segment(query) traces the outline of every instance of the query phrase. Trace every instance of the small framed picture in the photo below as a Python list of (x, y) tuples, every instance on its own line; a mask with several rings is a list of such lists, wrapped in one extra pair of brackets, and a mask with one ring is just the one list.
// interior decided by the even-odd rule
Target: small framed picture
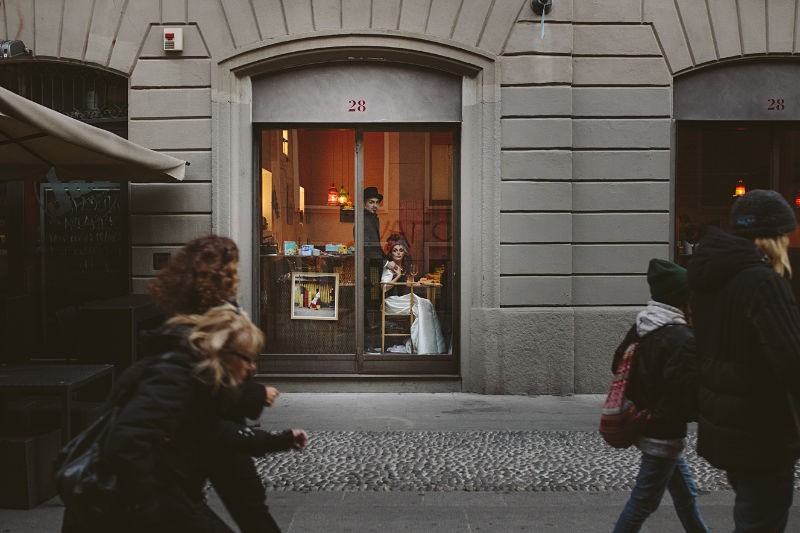
[(338, 303), (339, 273), (292, 272), (292, 282), (291, 286), (292, 296), (291, 319), (318, 320), (338, 320)]

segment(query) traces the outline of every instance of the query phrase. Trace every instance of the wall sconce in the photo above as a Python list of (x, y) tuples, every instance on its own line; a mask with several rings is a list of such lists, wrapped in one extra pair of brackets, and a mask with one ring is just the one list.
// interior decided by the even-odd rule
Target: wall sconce
[(531, 0), (531, 6), (534, 12), (538, 15), (542, 15), (550, 12), (552, 5), (552, 0)]
[(735, 188), (733, 196), (735, 198), (742, 196), (746, 193), (746, 188), (744, 183), (742, 179), (739, 179)]
[(5, 59), (11, 59), (23, 56), (30, 56), (33, 52), (24, 45), (23, 41), (19, 40), (0, 40), (0, 60)]

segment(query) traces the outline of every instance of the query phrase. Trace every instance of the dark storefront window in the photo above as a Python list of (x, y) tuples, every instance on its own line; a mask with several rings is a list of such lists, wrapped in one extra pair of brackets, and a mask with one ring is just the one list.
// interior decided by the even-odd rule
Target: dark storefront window
[[(267, 341), (261, 371), (342, 372), (457, 372), (454, 345), (455, 276), (454, 135), (453, 131), (368, 131), (356, 129), (275, 129), (259, 131), (261, 158), (258, 192), (260, 252), (258, 271), (260, 297), (259, 316)], [(383, 197), (374, 216), (356, 198), (356, 189), (375, 191)], [(386, 268), (393, 246), (400, 263), (393, 273)], [(364, 226), (364, 244), (357, 242), (357, 223)], [(358, 278), (358, 260), (363, 266), (362, 280)], [(413, 273), (418, 284), (409, 286)]]
[[(110, 182), (90, 182), (77, 188), (52, 176), (42, 176), (41, 181), (0, 181), (0, 335), (4, 340), (0, 360), (25, 359), (31, 357), (65, 357), (77, 333), (74, 322), (76, 307), (88, 301), (127, 294), (129, 287), (129, 254), (127, 220), (127, 185)], [(51, 109), (127, 138), (127, 78), (93, 68), (42, 61), (15, 61), (0, 65), (0, 86)]]
[[(746, 192), (755, 188), (778, 190), (790, 204), (800, 210), (800, 124), (792, 122), (678, 122), (677, 130), (676, 199), (676, 256), (679, 263), (686, 265), (705, 227), (711, 224), (728, 230), (730, 208), (735, 200), (737, 187), (743, 187)], [(800, 280), (800, 231), (791, 234), (790, 257), (796, 280)], [(800, 281), (794, 281), (796, 297), (800, 300)]]

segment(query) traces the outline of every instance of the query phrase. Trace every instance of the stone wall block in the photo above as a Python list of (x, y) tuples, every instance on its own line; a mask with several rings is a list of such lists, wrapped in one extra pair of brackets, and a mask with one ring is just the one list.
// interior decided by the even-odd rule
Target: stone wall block
[(182, 245), (192, 239), (211, 233), (211, 215), (207, 214), (154, 215), (146, 214), (131, 214), (130, 219), (131, 241), (132, 245)]
[(737, 5), (736, 7), (737, 0), (707, 0), (715, 39), (720, 58), (734, 57), (742, 54), (740, 36), (739, 23)]
[(572, 88), (564, 86), (557, 87), (505, 87), (501, 89), (501, 116), (526, 116), (533, 117), (539, 115), (572, 115)]
[(784, 0), (767, 0), (767, 12), (768, 16), (767, 25), (767, 32), (768, 40), (767, 47), (769, 53), (793, 53), (795, 14), (796, 6), (794, 2), (787, 2)]
[[(478, 46), (483, 49), (495, 54), (500, 53), (512, 26), (520, 10), (520, 4), (519, 0), (495, 0), (488, 17)], [(523, 9), (530, 9), (529, 4), (525, 1)]]
[(660, 55), (661, 51), (650, 27), (639, 24), (635, 25), (582, 25), (576, 24), (574, 28), (574, 55)]
[(636, 315), (642, 307), (604, 307), (574, 308), (574, 346), (575, 392), (579, 394), (606, 394), (613, 376), (610, 368), (613, 353), (633, 323)]
[(762, 0), (757, 2), (743, 1), (738, 2), (739, 10), (739, 20), (744, 54), (762, 54), (767, 52), (766, 29), (766, 7), (765, 0)]
[(574, 21), (578, 23), (583, 22), (630, 22), (637, 23), (641, 22), (641, 0), (619, 0), (612, 2), (608, 2), (604, 0), (573, 0)]
[(640, 274), (646, 271), (650, 259), (654, 257), (668, 259), (670, 248), (669, 244), (598, 244), (596, 245), (575, 245), (571, 246), (573, 272), (577, 274)]
[(140, 214), (149, 213), (211, 213), (211, 183), (173, 183), (171, 184), (131, 184), (130, 191), (130, 209), (132, 213)]
[(671, 121), (667, 119), (577, 119), (572, 121), (573, 125), (573, 147), (580, 148), (669, 148), (671, 140)]
[(573, 184), (572, 193), (572, 202), (574, 211), (656, 211), (660, 210), (669, 211), (670, 203), (670, 185), (669, 181), (657, 182), (626, 182), (577, 182)]
[(397, 30), (400, 12), (401, 0), (383, 0), (378, 2), (373, 1), (372, 6), (372, 16), (371, 27), (378, 29), (384, 29)]
[(510, 179), (514, 180), (525, 179), (560, 180), (569, 180), (572, 176), (572, 152), (564, 150), (543, 150), (539, 151), (502, 151), (501, 156), (502, 179)]
[(221, 0), (230, 29), (233, 36), (234, 44), (235, 48), (240, 48), (246, 45), (260, 41), (260, 36), (253, 10), (250, 0)]
[(181, 90), (169, 89), (134, 89), (129, 91), (129, 114), (130, 118), (179, 117), (211, 117), (211, 91), (207, 88), (190, 88)]
[(589, 243), (593, 242), (604, 243), (610, 242), (667, 243), (669, 239), (669, 213), (577, 213), (572, 216), (572, 241), (576, 243)]
[(472, 46), (476, 46), (481, 35), (491, 3), (484, 0), (463, 0), (460, 12), (454, 29), (453, 36), (453, 40)]
[(619, 87), (608, 88), (598, 87), (576, 87), (571, 91), (573, 115), (577, 117), (602, 116), (616, 117), (631, 116), (663, 116), (667, 117), (671, 116), (672, 97), (671, 90), (667, 87), (643, 87), (639, 88)]
[(254, 9), (258, 26), (263, 39), (267, 39), (286, 34), (286, 28), (283, 13), (283, 8), (281, 0), (260, 0), (252, 4)]
[(181, 246), (134, 246), (131, 250), (131, 268), (132, 276), (140, 277), (144, 276), (153, 277), (159, 272), (153, 268), (153, 253), (167, 253), (173, 256), (181, 249)]
[(210, 62), (206, 59), (160, 59), (158, 60), (142, 60), (138, 62), (131, 76), (131, 87), (205, 87), (210, 86)]
[(573, 26), (565, 24), (555, 24), (546, 29), (544, 40), (540, 36), (540, 25), (531, 23), (517, 22), (512, 28), (504, 53), (509, 54), (532, 53), (549, 53), (556, 54), (561, 53), (568, 54), (572, 52), (573, 44)]
[(574, 152), (572, 159), (573, 178), (577, 180), (617, 180), (670, 179), (670, 153), (667, 149), (662, 151), (600, 151)]
[(312, 4), (314, 19), (314, 24), (317, 31), (332, 30), (337, 30), (341, 28), (341, 5), (340, 0), (314, 0)]
[[(59, 40), (62, 11), (64, 7), (64, 0), (60, 0), (56, 3), (46, 0), (34, 0), (35, 12), (35, 29), (34, 31), (35, 45), (34, 49), (34, 42), (23, 40), (28, 48), (33, 48), (36, 56), (43, 57), (58, 57), (60, 44)], [(0, 22), (3, 22), (4, 12), (3, 6), (0, 4)], [(6, 30), (5, 24), (0, 29), (3, 34)], [(15, 27), (11, 31), (19, 29)], [(0, 37), (4, 40), (6, 37)]]
[(673, 73), (689, 68), (694, 65), (675, 5), (672, 1), (656, 0), (644, 0), (644, 22), (652, 22), (658, 40), (665, 53), (665, 58), (670, 68)]
[(572, 216), (568, 213), (503, 213), (500, 217), (500, 243), (541, 243), (554, 242), (565, 243), (572, 241), (572, 229), (573, 223)]
[(669, 85), (672, 78), (663, 58), (659, 57), (575, 57), (572, 62), (574, 85)]
[(511, 277), (500, 277), (500, 306), (531, 306), (554, 305), (568, 305), (572, 302), (571, 281), (569, 276), (515, 276)]
[[(197, 25), (174, 25), (170, 26), (156, 25), (151, 25), (145, 39), (140, 54), (139, 58), (157, 58), (180, 59), (187, 57), (210, 57), (210, 53), (207, 49)], [(165, 27), (179, 27), (183, 29), (183, 40), (184, 50), (180, 55), (170, 52), (163, 51), (163, 35)]]
[(166, 24), (173, 23), (186, 23), (187, 9), (187, 0), (162, 0), (162, 6), (161, 21)]
[(501, 182), (501, 211), (569, 211), (572, 207), (572, 186), (569, 182), (561, 181), (557, 182)]
[(129, 121), (129, 136), (130, 140), (148, 148), (162, 150), (179, 150), (202, 149), (211, 148), (211, 119), (169, 119), (167, 120), (135, 120)]
[(678, 0), (678, 5), (680, 13), (688, 38), (690, 48), (694, 57), (695, 64), (701, 64), (718, 60), (717, 56), (708, 11), (705, 2), (700, 2), (692, 0)]
[(233, 51), (235, 47), (229, 26), (226, 21), (225, 12), (219, 0), (190, 0), (188, 4), (188, 14), (189, 22), (196, 22), (212, 57), (220, 57)]
[(421, 34), (425, 32), (425, 27), (427, 22), (428, 12), (430, 8), (431, 0), (403, 0), (399, 23), (399, 30), (405, 32)]
[(342, 0), (343, 20), (343, 29), (362, 29), (371, 27), (371, 0)]
[(92, 0), (65, 0), (64, 5), (63, 21), (61, 24), (61, 34), (60, 57), (78, 60), (83, 60), (86, 47), (88, 33), (92, 10)]
[(432, 0), (428, 21), (426, 33), (439, 37), (449, 38), (455, 26), (456, 20), (461, 3), (461, 0)]
[(542, 119), (534, 118), (501, 119), (501, 143), (503, 148), (569, 148), (572, 143), (572, 128), (569, 119), (551, 118)]
[(568, 244), (537, 244), (533, 245), (501, 245), (500, 250), (500, 274), (511, 274), (515, 275), (526, 274), (557, 274), (570, 275), (572, 271), (572, 246)]
[(211, 152), (208, 148), (207, 150), (184, 151), (164, 151), (165, 154), (185, 161), (189, 163), (185, 168), (185, 173), (184, 182), (193, 181), (211, 181)]
[(633, 275), (619, 276), (607, 275), (603, 276), (572, 276), (572, 303), (576, 305), (645, 305), (649, 298), (649, 288), (647, 284), (645, 275), (637, 276)]
[(573, 74), (573, 62), (570, 57), (564, 56), (507, 56), (501, 58), (502, 80), (503, 85), (545, 83), (571, 83)]
[(160, 0), (138, 0), (134, 2), (128, 2), (122, 17), (125, 23), (120, 25), (108, 65), (112, 69), (122, 72), (129, 73), (134, 69), (142, 42), (149, 28), (149, 24), (160, 22)]
[(300, 34), (314, 31), (312, 13), (311, 0), (293, 0), (288, 2), (284, 1), (283, 3), (289, 35)]
[(5, 0), (3, 7), (6, 18), (6, 26), (9, 40), (22, 40), (28, 48), (35, 49), (34, 3), (29, 0)]
[(114, 44), (115, 35), (124, 4), (124, 0), (110, 0), (105, 2), (95, 2), (94, 11), (90, 25), (88, 40), (86, 44), (85, 62), (106, 66)]
[(0, 9), (0, 40), (9, 40), (10, 38), (8, 37), (7, 30), (5, 11), (2, 9)]

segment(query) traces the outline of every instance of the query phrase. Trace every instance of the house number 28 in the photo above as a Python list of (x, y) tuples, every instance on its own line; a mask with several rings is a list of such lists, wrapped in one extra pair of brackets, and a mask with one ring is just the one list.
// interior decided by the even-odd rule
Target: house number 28
[(780, 98), (776, 99), (772, 98), (768, 98), (769, 105), (767, 109), (771, 111), (784, 111), (785, 107), (784, 99)]
[(366, 111), (366, 100), (348, 100), (350, 107), (347, 112), (362, 112)]

